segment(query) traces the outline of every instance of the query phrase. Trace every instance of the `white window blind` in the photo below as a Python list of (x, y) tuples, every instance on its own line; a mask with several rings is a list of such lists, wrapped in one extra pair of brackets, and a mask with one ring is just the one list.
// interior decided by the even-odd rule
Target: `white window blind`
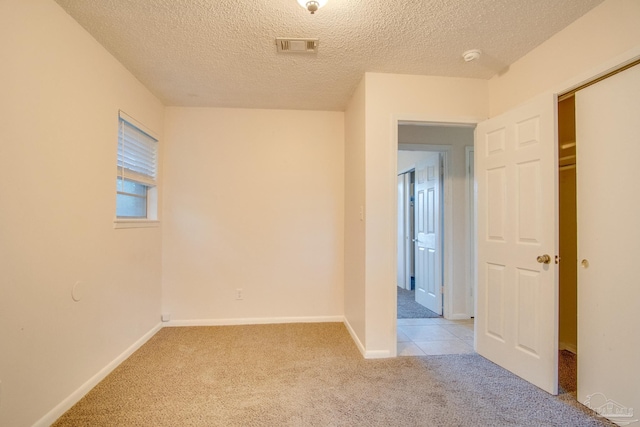
[(150, 135), (142, 126), (122, 112), (119, 113), (119, 129), (117, 153), (117, 181), (116, 217), (122, 219), (153, 220), (157, 218), (157, 193), (156, 189), (157, 159), (158, 152), (157, 139)]
[(133, 124), (124, 119), (122, 113), (119, 120), (120, 124), (119, 134), (117, 164), (118, 168), (118, 176), (125, 179), (152, 186), (156, 185), (157, 161), (157, 140)]

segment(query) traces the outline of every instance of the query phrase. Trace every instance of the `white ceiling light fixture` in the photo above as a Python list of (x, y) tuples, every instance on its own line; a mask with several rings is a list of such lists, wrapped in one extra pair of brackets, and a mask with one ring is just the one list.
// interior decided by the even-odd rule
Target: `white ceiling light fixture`
[(298, 3), (312, 14), (313, 14), (327, 3), (327, 0), (297, 0)]

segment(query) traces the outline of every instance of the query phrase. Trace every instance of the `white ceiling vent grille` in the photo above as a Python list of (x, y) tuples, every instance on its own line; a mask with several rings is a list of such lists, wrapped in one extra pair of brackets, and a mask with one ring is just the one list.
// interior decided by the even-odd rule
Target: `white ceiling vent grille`
[(315, 38), (276, 38), (277, 52), (298, 53), (317, 53), (319, 43), (319, 39)]

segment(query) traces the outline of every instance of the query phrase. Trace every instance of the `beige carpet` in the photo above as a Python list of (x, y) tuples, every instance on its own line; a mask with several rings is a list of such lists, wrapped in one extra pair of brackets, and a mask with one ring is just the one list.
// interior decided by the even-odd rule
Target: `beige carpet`
[(560, 350), (559, 355), (558, 373), (559, 381), (560, 393), (566, 393), (570, 394), (575, 398), (577, 391), (577, 356), (574, 354), (566, 350)]
[(363, 360), (342, 323), (211, 327), (164, 328), (106, 378), (53, 425), (60, 426), (591, 426), (608, 425), (573, 401), (551, 396), (477, 355), (411, 357), (377, 360)]

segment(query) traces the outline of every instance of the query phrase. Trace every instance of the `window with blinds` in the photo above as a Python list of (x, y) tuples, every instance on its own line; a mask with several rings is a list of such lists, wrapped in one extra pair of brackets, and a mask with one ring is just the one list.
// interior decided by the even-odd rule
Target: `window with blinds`
[(119, 130), (117, 160), (117, 190), (116, 213), (117, 218), (144, 219), (155, 217), (155, 212), (151, 212), (152, 207), (149, 202), (150, 191), (155, 190), (157, 169), (157, 140), (139, 126), (135, 125), (133, 120), (120, 112), (119, 119)]

